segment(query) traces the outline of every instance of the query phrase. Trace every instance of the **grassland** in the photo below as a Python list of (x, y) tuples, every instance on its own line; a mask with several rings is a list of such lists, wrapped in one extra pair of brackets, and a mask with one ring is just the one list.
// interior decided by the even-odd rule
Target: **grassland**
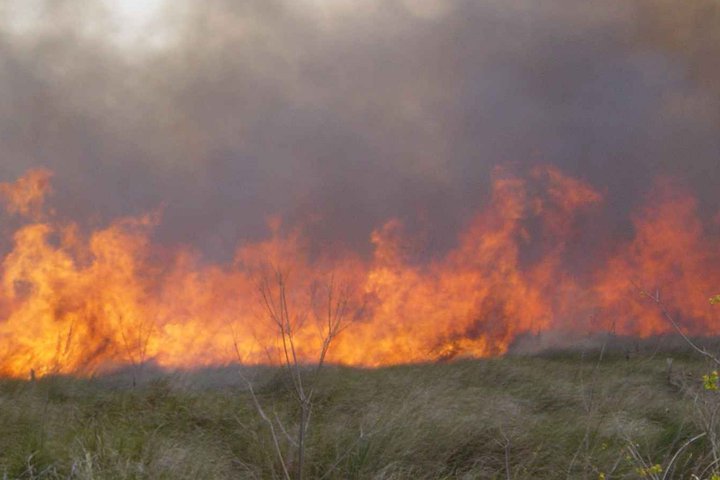
[[(649, 463), (668, 468), (672, 457), (687, 440), (705, 430), (698, 402), (710, 405), (717, 392), (703, 390), (701, 376), (711, 367), (688, 352), (646, 350), (629, 355), (620, 351), (579, 351), (366, 370), (328, 367), (322, 375), (311, 422), (305, 477), (337, 479), (471, 478), (526, 479), (585, 478), (639, 478), (638, 462), (632, 459), (628, 444)], [(260, 419), (236, 367), (171, 374), (145, 370), (134, 388), (128, 372), (91, 379), (48, 377), (34, 381), (0, 380), (0, 474), (5, 478), (40, 479), (175, 479), (279, 478), (280, 471), (266, 423)], [(297, 409), (280, 369), (259, 368), (243, 371), (252, 378), (264, 408), (291, 430)], [(666, 478), (690, 478), (711, 463), (711, 438), (708, 434), (681, 451)], [(292, 442), (280, 431), (282, 449), (291, 454)], [(710, 478), (711, 468), (699, 478)], [(671, 372), (666, 358), (673, 358)]]

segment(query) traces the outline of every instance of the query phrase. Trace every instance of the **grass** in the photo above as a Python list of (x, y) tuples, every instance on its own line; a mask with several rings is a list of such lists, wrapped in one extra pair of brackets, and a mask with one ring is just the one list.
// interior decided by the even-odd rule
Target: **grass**
[[(537, 479), (580, 478), (638, 478), (637, 465), (628, 459), (627, 446), (630, 440), (649, 463), (665, 464), (682, 443), (702, 430), (695, 418), (696, 407), (684, 384), (694, 386), (709, 367), (701, 359), (675, 351), (663, 354), (639, 353), (628, 359), (621, 353), (607, 353), (600, 363), (596, 355), (568, 352), (366, 370), (328, 367), (323, 374), (311, 421), (306, 478), (352, 479), (457, 478)], [(267, 428), (257, 414), (235, 367), (178, 373), (146, 372), (134, 389), (128, 372), (92, 379), (44, 378), (34, 382), (0, 380), (0, 474), (5, 478), (38, 479), (182, 479), (279, 478), (280, 473)], [(261, 403), (291, 430), (297, 409), (280, 370), (261, 368), (246, 372), (254, 378)], [(688, 478), (703, 467), (708, 446), (700, 440), (683, 452), (669, 478)], [(668, 375), (666, 356), (674, 356), (672, 379)], [(281, 434), (284, 449), (293, 449), (288, 438)], [(700, 391), (700, 395), (720, 394)]]

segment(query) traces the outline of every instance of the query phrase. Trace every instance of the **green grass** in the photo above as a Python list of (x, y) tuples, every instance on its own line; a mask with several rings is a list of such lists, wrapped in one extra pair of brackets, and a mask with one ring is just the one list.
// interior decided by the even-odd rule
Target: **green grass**
[[(635, 464), (626, 459), (628, 440), (651, 462), (665, 465), (682, 443), (700, 431), (693, 397), (677, 385), (679, 380), (693, 388), (710, 366), (695, 357), (674, 353), (673, 381), (668, 380), (666, 355), (607, 355), (599, 364), (595, 356), (569, 352), (532, 356), (512, 356), (490, 360), (394, 367), (372, 370), (328, 367), (322, 375), (312, 416), (305, 478), (357, 479), (448, 478), (508, 478), (518, 479), (597, 478), (602, 471), (610, 478), (638, 478)], [(46, 378), (33, 382), (0, 380), (0, 474), (7, 478), (40, 479), (174, 479), (279, 478), (281, 472), (266, 424), (259, 418), (236, 369), (228, 368), (197, 372), (164, 374), (146, 371), (135, 389), (128, 373), (92, 379)], [(266, 368), (250, 371), (265, 410), (279, 419), (293, 435), (296, 408), (281, 371)], [(703, 438), (685, 451), (669, 478), (688, 478), (707, 464), (708, 445)], [(293, 449), (286, 437), (279, 433), (286, 453)], [(702, 397), (719, 393), (698, 391)]]

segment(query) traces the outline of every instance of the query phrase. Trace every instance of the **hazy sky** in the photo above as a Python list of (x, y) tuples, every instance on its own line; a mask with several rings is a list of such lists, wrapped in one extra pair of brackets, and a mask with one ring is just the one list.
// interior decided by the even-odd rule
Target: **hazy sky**
[(486, 200), (490, 170), (497, 164), (551, 163), (585, 180), (607, 195), (608, 217), (619, 223), (650, 187), (656, 175), (674, 175), (698, 193), (704, 207), (716, 211), (720, 206), (720, 9), (717, 0), (488, 0), (484, 1), (396, 0), (221, 0), (171, 1), (0, 0), (0, 182), (11, 181), (33, 166), (55, 171), (53, 205), (59, 216), (98, 226), (116, 217), (165, 207), (158, 240), (195, 245), (212, 256), (228, 254), (238, 241), (266, 236), (266, 217), (280, 214), (290, 226), (299, 222), (319, 245), (336, 242), (364, 249), (370, 231), (392, 216), (430, 230), (429, 244), (440, 249)]

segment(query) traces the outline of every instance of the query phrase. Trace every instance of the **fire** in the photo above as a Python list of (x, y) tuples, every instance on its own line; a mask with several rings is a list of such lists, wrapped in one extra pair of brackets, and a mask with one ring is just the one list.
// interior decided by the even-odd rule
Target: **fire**
[(4, 183), (0, 183), (0, 199), (6, 203), (6, 209), (10, 213), (36, 217), (40, 214), (44, 199), (50, 191), (50, 180), (53, 174), (49, 171), (44, 169), (30, 170), (28, 173), (13, 184)]
[(311, 294), (331, 276), (350, 288), (349, 327), (335, 340), (328, 361), (349, 365), (372, 366), (448, 359), (458, 355), (480, 357), (504, 354), (519, 335), (561, 329), (583, 332), (606, 331), (643, 336), (667, 332), (672, 328), (656, 311), (641, 302), (633, 282), (660, 294), (676, 312), (689, 333), (717, 334), (716, 318), (706, 299), (720, 288), (720, 252), (699, 216), (694, 198), (670, 181), (659, 181), (645, 206), (635, 213), (633, 237), (616, 243), (611, 251), (587, 254), (592, 273), (578, 276), (568, 256), (583, 219), (592, 218), (602, 208), (603, 196), (588, 184), (550, 167), (537, 167), (523, 175), (496, 168), (490, 202), (465, 226), (453, 248), (441, 257), (424, 261), (416, 254), (400, 220), (392, 218), (371, 233), (372, 257), (364, 258), (350, 252), (337, 258), (311, 257), (299, 231), (284, 231), (278, 218), (271, 221), (268, 240), (239, 246), (231, 264), (209, 264), (190, 248), (169, 249), (150, 241), (152, 230), (162, 220), (159, 213), (117, 220), (104, 228), (84, 234), (77, 224), (58, 222), (44, 204), (51, 191), (49, 170), (33, 170), (12, 184), (0, 184), (0, 194), (8, 214), (22, 217), (26, 222), (17, 228), (0, 267), (0, 374), (6, 376), (58, 373), (86, 375), (123, 365), (152, 361), (163, 367), (186, 368), (235, 362), (260, 363), (277, 361), (277, 331), (267, 319), (258, 298), (257, 283), (264, 265), (282, 266), (292, 286), (289, 302), (294, 312), (305, 313), (294, 332), (301, 360), (314, 361), (323, 339), (310, 313), (315, 303)]
[(599, 274), (596, 289), (605, 314), (621, 333), (644, 336), (665, 332), (669, 327), (657, 310), (649, 309), (641, 302), (636, 301), (638, 289), (630, 282), (636, 282), (670, 307), (676, 309), (677, 317), (683, 317), (685, 328), (696, 334), (717, 335), (720, 331), (717, 314), (707, 301), (720, 286), (720, 249), (700, 220), (695, 199), (676, 185), (666, 180), (658, 183), (646, 204), (634, 217), (635, 236), (629, 243), (622, 245), (608, 263), (607, 269)]

